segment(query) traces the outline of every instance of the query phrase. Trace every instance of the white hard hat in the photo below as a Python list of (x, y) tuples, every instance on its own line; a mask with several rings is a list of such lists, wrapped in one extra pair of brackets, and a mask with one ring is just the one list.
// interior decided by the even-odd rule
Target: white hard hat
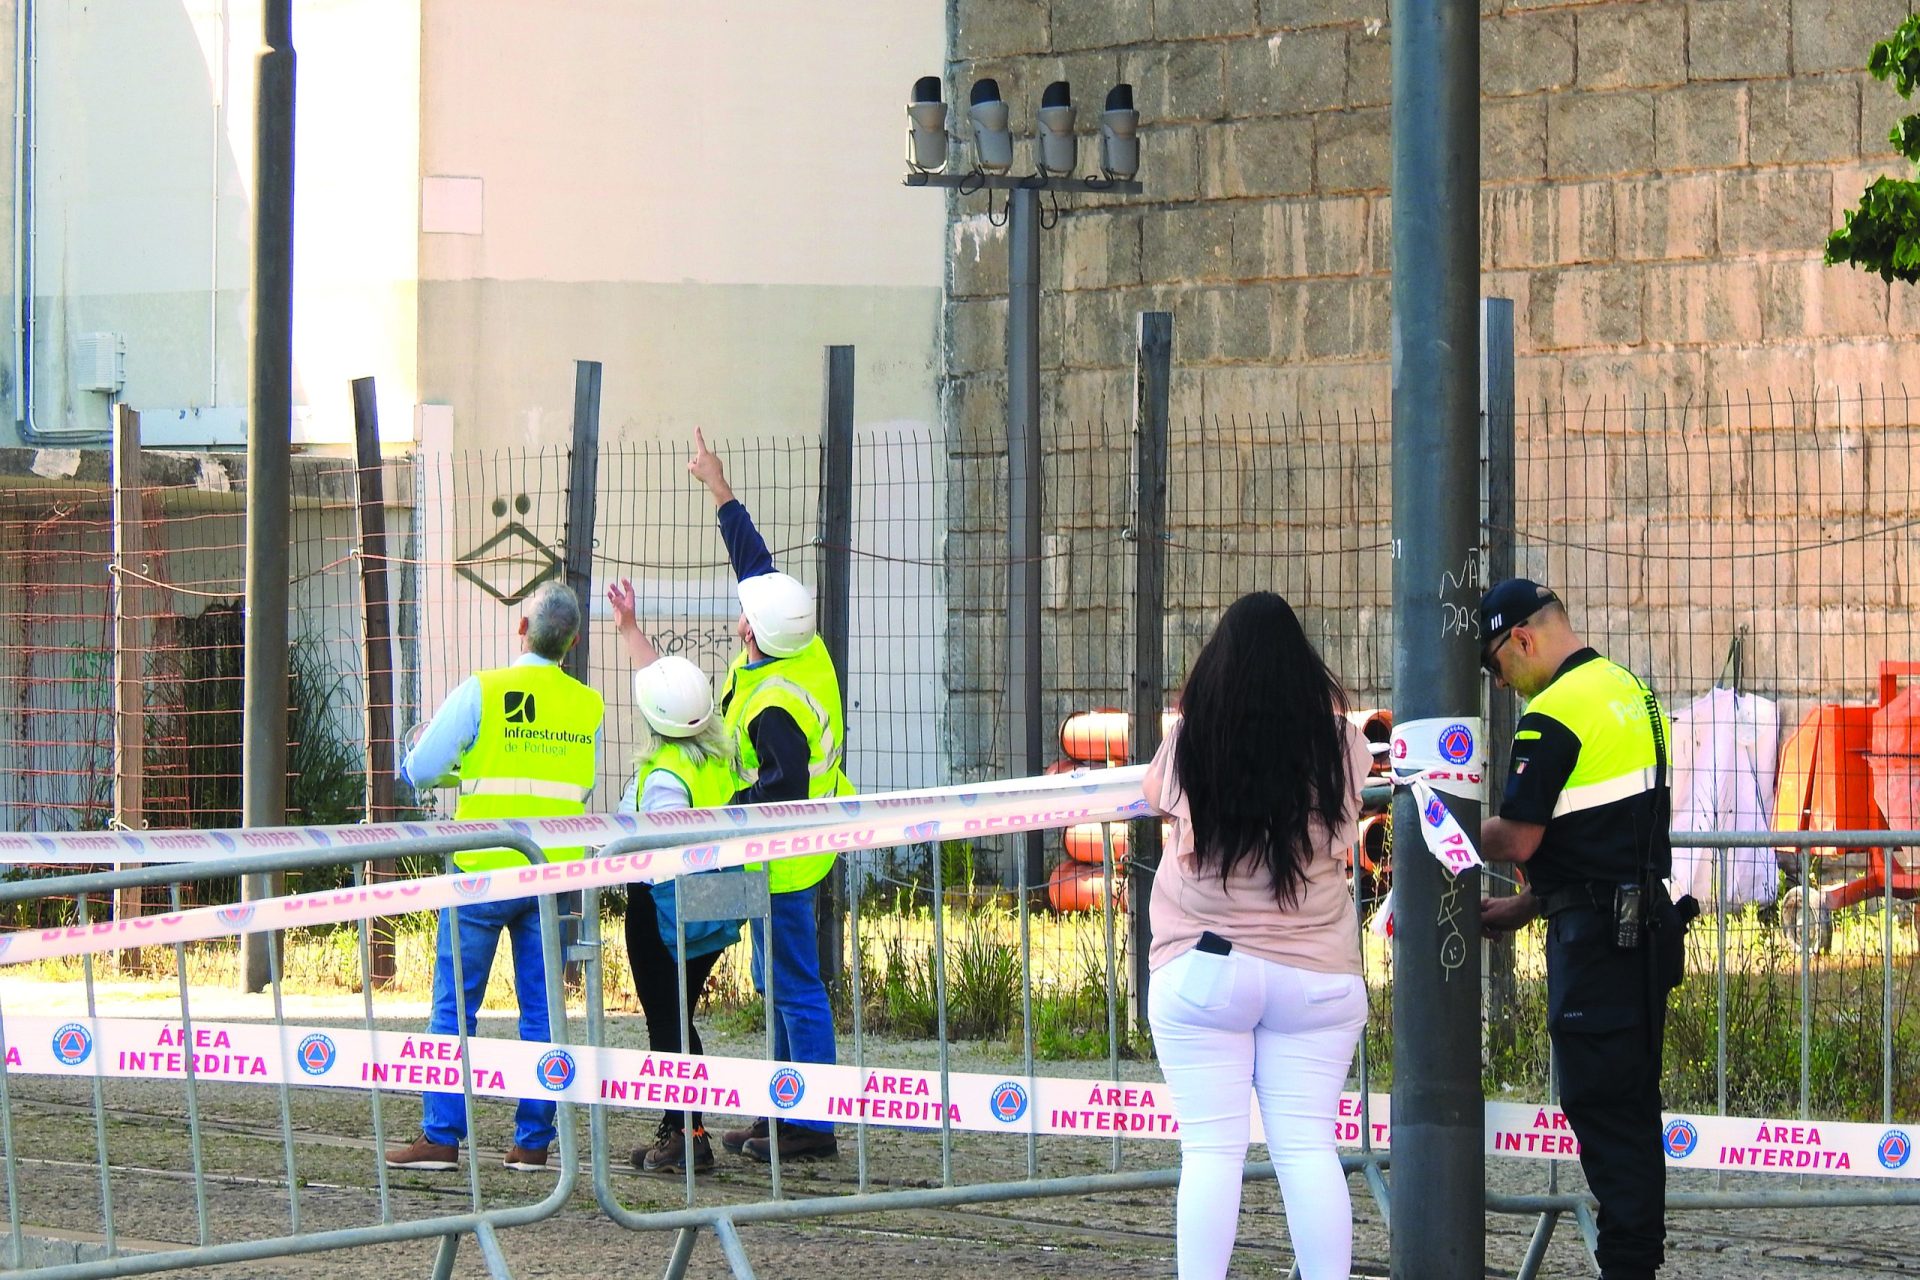
[(807, 646), (817, 634), (813, 595), (806, 586), (789, 575), (775, 572), (742, 579), (737, 586), (742, 608), (760, 650), (771, 657), (793, 656)]
[(684, 657), (662, 657), (634, 674), (634, 690), (636, 701), (645, 720), (657, 733), (669, 738), (693, 737), (706, 725), (713, 713), (713, 695), (708, 676), (695, 664)]

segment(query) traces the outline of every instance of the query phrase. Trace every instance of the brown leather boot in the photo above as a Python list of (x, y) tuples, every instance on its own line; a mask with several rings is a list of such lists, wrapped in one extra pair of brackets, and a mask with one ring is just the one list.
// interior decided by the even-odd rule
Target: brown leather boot
[(721, 1142), (724, 1149), (731, 1153), (740, 1154), (748, 1141), (755, 1139), (764, 1139), (769, 1131), (769, 1120), (764, 1117), (756, 1119), (746, 1127), (722, 1131)]

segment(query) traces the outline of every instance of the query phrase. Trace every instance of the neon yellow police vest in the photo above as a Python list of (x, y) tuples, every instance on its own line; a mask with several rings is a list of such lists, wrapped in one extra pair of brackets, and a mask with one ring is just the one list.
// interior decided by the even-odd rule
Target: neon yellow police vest
[[(1555, 806), (1554, 817), (1633, 800), (1653, 789), (1656, 761), (1653, 733), (1649, 724), (1648, 692), (1632, 672), (1603, 657), (1585, 662), (1558, 677), (1526, 704), (1526, 711), (1552, 717), (1579, 738), (1580, 752)], [(1670, 742), (1668, 723), (1662, 710), (1661, 734)]]
[[(808, 799), (853, 794), (854, 788), (843, 772), (844, 722), (837, 675), (822, 639), (817, 636), (797, 654), (749, 667), (744, 652), (736, 657), (729, 671), (726, 700), (726, 725), (738, 744), (742, 782), (749, 785), (757, 777), (759, 761), (747, 729), (761, 711), (777, 707), (790, 714), (808, 741)], [(808, 889), (829, 874), (837, 854), (827, 853), (779, 859), (770, 864), (770, 890), (777, 893)]]
[[(596, 736), (605, 712), (601, 695), (555, 666), (530, 663), (475, 673), (481, 692), (481, 718), (477, 737), (461, 758), (456, 821), (581, 815), (597, 774)], [(454, 857), (461, 870), (478, 872), (526, 864), (526, 857), (512, 849), (473, 850)], [(579, 859), (585, 849), (548, 850), (548, 861)]]

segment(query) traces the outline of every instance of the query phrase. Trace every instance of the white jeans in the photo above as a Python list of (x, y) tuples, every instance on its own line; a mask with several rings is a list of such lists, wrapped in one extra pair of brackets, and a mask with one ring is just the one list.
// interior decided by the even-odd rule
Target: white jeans
[(1238, 952), (1225, 955), (1191, 951), (1165, 964), (1152, 975), (1148, 1009), (1156, 1048), (1180, 1127), (1182, 1162), (1177, 1202), (1178, 1274), (1181, 1280), (1213, 1280), (1226, 1275), (1237, 1228), (1243, 1169), (1250, 1140), (1249, 1095), (1257, 1097), (1270, 1156), (1275, 1167), (1302, 1280), (1346, 1280), (1351, 1271), (1352, 1223), (1348, 1187), (1334, 1144), (1337, 1105), (1366, 1016), (1365, 984), (1359, 976), (1324, 974), (1281, 965)]

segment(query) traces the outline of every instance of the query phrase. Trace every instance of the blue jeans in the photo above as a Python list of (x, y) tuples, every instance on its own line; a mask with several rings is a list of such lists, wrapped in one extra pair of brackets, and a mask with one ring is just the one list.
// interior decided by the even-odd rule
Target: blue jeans
[[(549, 1041), (550, 1035), (538, 897), (461, 906), (458, 933), (466, 1031), (471, 1037), (492, 969), (501, 930), (508, 932), (520, 1009), (519, 1036), (524, 1041)], [(433, 1005), (428, 1031), (437, 1034), (456, 1034), (458, 1027), (452, 947), (454, 935), (449, 909), (440, 912), (433, 982)], [(423, 1098), (423, 1135), (431, 1142), (458, 1146), (466, 1136), (466, 1116), (462, 1093), (426, 1093)], [(554, 1101), (522, 1097), (516, 1111), (515, 1144), (528, 1152), (547, 1150), (556, 1138)]]
[[(827, 993), (819, 972), (817, 931), (814, 910), (814, 888), (771, 895), (774, 991), (773, 1016), (774, 1056), (779, 1061), (833, 1063), (837, 1058), (834, 1028)], [(751, 920), (753, 957), (752, 974), (756, 990), (765, 992), (766, 921)], [(793, 1127), (831, 1131), (834, 1126), (826, 1121), (782, 1120)]]

